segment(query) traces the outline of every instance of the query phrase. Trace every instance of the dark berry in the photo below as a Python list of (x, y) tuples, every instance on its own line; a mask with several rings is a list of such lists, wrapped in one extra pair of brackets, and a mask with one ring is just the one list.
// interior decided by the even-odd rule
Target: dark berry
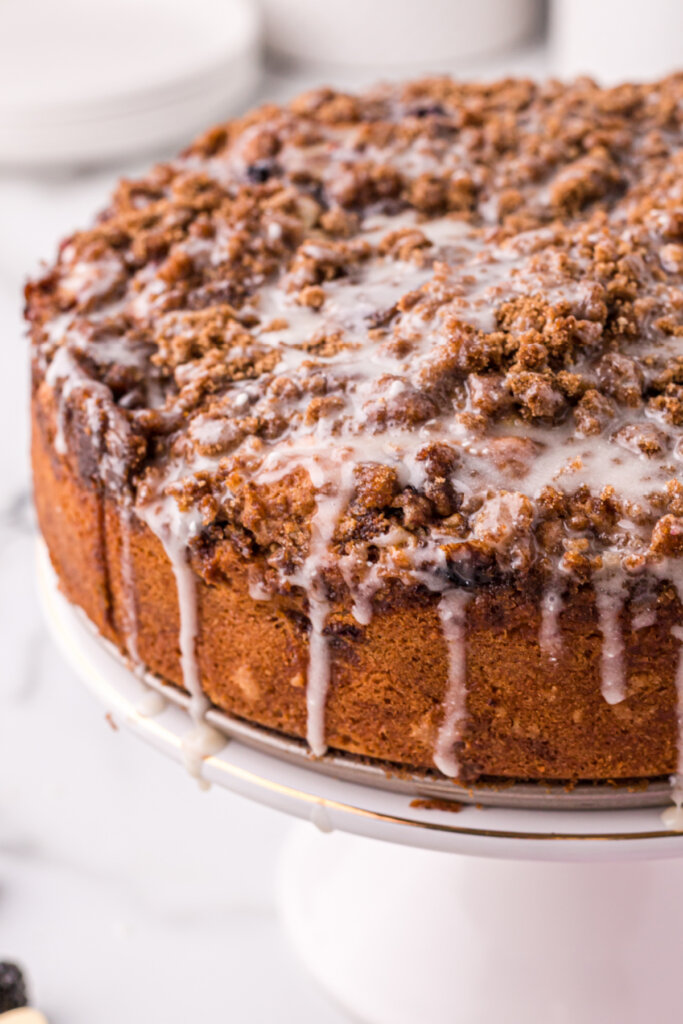
[(500, 581), (500, 575), (495, 566), (478, 563), (474, 558), (464, 558), (457, 561), (453, 560), (448, 560), (445, 570), (441, 570), (440, 575), (444, 575), (452, 585), (466, 589), (485, 587), (494, 585)]
[(446, 112), (443, 106), (438, 103), (432, 103), (415, 107), (411, 112), (416, 118), (424, 118), (430, 116), (444, 116)]
[(259, 160), (248, 166), (246, 173), (248, 180), (255, 184), (262, 184), (268, 181), (272, 176), (276, 174), (278, 170), (275, 164), (269, 160)]
[(9, 962), (0, 962), (0, 1014), (27, 1005), (27, 996), (25, 982), (22, 971), (16, 964)]

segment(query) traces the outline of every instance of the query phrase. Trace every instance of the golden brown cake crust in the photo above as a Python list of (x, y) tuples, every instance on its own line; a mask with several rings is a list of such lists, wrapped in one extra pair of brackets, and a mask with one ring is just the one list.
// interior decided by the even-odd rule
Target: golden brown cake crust
[(482, 86), (435, 79), (348, 96), (324, 89), (218, 127), (140, 181), (123, 183), (93, 227), (66, 240), (53, 267), (26, 289), (33, 350), (33, 462), (39, 522), (64, 591), (133, 662), (190, 691), (199, 715), (204, 695), (225, 711), (293, 736), (403, 766), (438, 769), (467, 782), (490, 777), (575, 780), (652, 777), (676, 771), (683, 686), (683, 489), (677, 468), (683, 455), (683, 193), (683, 75), (650, 85), (602, 89), (585, 79), (568, 85), (511, 80)]

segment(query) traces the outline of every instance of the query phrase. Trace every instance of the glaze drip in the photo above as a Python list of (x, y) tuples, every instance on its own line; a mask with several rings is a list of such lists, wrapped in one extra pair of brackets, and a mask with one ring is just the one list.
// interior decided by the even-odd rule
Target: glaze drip
[[(326, 749), (325, 726), (325, 706), (331, 678), (331, 663), (329, 647), (324, 632), (331, 606), (326, 594), (323, 573), (330, 555), (330, 546), (341, 513), (348, 503), (353, 485), (353, 466), (348, 462), (336, 466), (334, 470), (337, 480), (332, 493), (319, 495), (317, 509), (311, 521), (311, 535), (307, 557), (299, 571), (287, 577), (290, 583), (302, 587), (307, 597), (310, 628), (308, 646), (309, 650), (306, 693), (307, 715), (307, 741), (314, 756), (322, 756)], [(309, 472), (314, 480), (327, 483), (329, 469), (320, 458), (313, 458), (309, 463)]]
[(203, 721), (199, 721), (181, 740), (181, 749), (184, 766), (190, 775), (198, 780), (201, 789), (209, 789), (209, 783), (202, 776), (203, 762), (209, 757), (218, 753), (226, 746), (227, 740), (225, 735)]
[(119, 521), (121, 552), (120, 564), (125, 618), (125, 637), (127, 652), (135, 669), (141, 666), (138, 648), (138, 629), (137, 610), (135, 602), (135, 574), (132, 559), (131, 541), (132, 521), (132, 512), (128, 503), (122, 507)]
[(309, 639), (309, 654), (306, 695), (307, 711), (307, 741), (314, 756), (321, 756), (326, 752), (325, 729), (325, 706), (331, 675), (331, 669), (328, 645), (323, 633), (330, 605), (324, 595), (324, 583), (317, 579), (307, 589), (310, 628)]
[(178, 545), (167, 526), (163, 526), (157, 536), (161, 539), (172, 566), (176, 584), (180, 616), (179, 639), (182, 672), (184, 685), (191, 697), (190, 712), (195, 721), (201, 721), (208, 706), (208, 701), (202, 690), (196, 651), (196, 641), (198, 633), (198, 617), (196, 577), (188, 561), (189, 550), (186, 544)]
[(596, 577), (595, 586), (595, 597), (599, 626), (602, 636), (601, 663), (601, 693), (608, 704), (615, 704), (624, 700), (626, 695), (625, 648), (621, 623), (621, 618), (626, 596), (625, 579), (619, 574)]
[(463, 724), (466, 717), (466, 611), (470, 596), (464, 590), (446, 590), (440, 598), (438, 609), (448, 656), (448, 673), (446, 693), (443, 703), (443, 720), (437, 735), (434, 754), (434, 764), (443, 774), (450, 777), (458, 777), (459, 765), (455, 752), (455, 746), (460, 737)]
[(162, 544), (170, 563), (175, 580), (179, 614), (179, 635), (180, 661), (184, 688), (190, 696), (189, 711), (193, 726), (182, 742), (183, 761), (188, 772), (198, 779), (203, 789), (208, 785), (201, 777), (202, 761), (223, 748), (227, 741), (225, 736), (206, 722), (206, 715), (211, 703), (202, 688), (196, 649), (198, 625), (197, 578), (189, 562), (189, 542), (196, 533), (196, 523), (189, 517), (181, 515), (175, 502), (169, 500), (139, 507), (136, 511)]
[(552, 585), (544, 592), (541, 602), (541, 622), (539, 634), (539, 645), (541, 650), (550, 662), (557, 662), (562, 650), (563, 646), (559, 617), (563, 607), (563, 601), (559, 590)]
[(165, 697), (160, 693), (150, 688), (145, 694), (136, 707), (137, 713), (143, 717), (155, 717), (161, 714), (165, 709), (167, 705)]

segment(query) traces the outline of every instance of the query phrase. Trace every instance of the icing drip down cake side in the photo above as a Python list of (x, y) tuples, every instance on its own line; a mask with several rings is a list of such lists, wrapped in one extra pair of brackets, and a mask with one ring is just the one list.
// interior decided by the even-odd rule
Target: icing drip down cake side
[(64, 241), (54, 264), (26, 288), (33, 364), (33, 463), (38, 520), (64, 593), (131, 662), (188, 691), (198, 728), (210, 703), (246, 720), (307, 741), (313, 757), (332, 747), (403, 768), (431, 769), (470, 785), (489, 777), (523, 780), (615, 780), (677, 775), (683, 743), (683, 484), (683, 75), (651, 85), (601, 89), (585, 78), (568, 85), (514, 80), (474, 86), (437, 78), (350, 95), (323, 89), (217, 127), (141, 180), (123, 181), (93, 226)]

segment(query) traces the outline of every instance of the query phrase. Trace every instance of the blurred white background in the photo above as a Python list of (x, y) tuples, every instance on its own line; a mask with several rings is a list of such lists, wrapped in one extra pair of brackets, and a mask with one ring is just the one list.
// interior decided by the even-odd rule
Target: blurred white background
[(606, 81), (653, 76), (677, 68), (683, 32), (683, 5), (673, 0), (553, 0), (419, 0), (266, 0), (262, 9), (242, 0), (0, 0), (0, 328), (5, 344), (0, 382), (0, 436), (3, 440), (0, 492), (0, 636), (2, 643), (0, 710), (0, 958), (18, 959), (26, 966), (35, 998), (54, 1024), (187, 1024), (191, 1020), (337, 1023), (347, 1019), (308, 980), (288, 950), (277, 921), (274, 900), (277, 853), (289, 823), (281, 817), (223, 792), (200, 793), (190, 778), (127, 735), (111, 733), (95, 701), (75, 684), (44, 631), (33, 582), (33, 528), (27, 462), (28, 359), (21, 318), (23, 280), (54, 254), (58, 241), (100, 208), (118, 175), (140, 172), (154, 158), (164, 158), (208, 124), (263, 99), (281, 100), (312, 84), (362, 85), (379, 77), (446, 71), (462, 76), (588, 72)]

